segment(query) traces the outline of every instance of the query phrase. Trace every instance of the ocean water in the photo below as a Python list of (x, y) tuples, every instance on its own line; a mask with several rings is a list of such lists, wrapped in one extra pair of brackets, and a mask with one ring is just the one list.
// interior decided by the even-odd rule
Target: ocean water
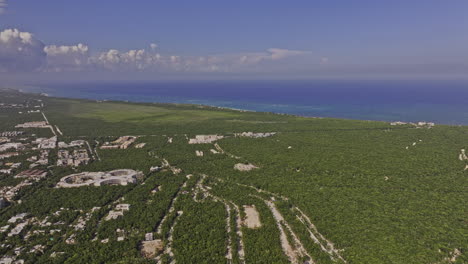
[(421, 121), (429, 121), (441, 124), (462, 125), (468, 125), (468, 81), (209, 81), (185, 81), (183, 82), (110, 82), (43, 84), (21, 90), (31, 92), (43, 92), (51, 96), (105, 100), (117, 100), (137, 102), (157, 102), (199, 104), (249, 110), (291, 114), (305, 116), (346, 118), (351, 119), (412, 122)]

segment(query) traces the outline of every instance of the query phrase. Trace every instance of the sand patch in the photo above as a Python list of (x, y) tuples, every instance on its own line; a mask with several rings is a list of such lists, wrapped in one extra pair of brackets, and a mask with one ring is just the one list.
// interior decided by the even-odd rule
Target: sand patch
[(466, 154), (465, 149), (461, 149), (461, 151), (459, 155), (459, 160), (461, 161), (468, 160), (468, 158)]
[(239, 163), (234, 165), (234, 169), (241, 171), (248, 171), (259, 168), (260, 167), (258, 167), (254, 165), (249, 163), (250, 164)]
[(157, 240), (144, 241), (142, 242), (141, 251), (142, 255), (146, 258), (151, 258), (149, 259), (155, 258), (158, 253), (162, 252), (162, 251), (164, 247), (163, 243), (161, 239), (155, 239)]
[(191, 138), (188, 143), (191, 144), (203, 144), (212, 143), (220, 139), (222, 139), (225, 137), (221, 135), (196, 135), (195, 138)]
[(250, 206), (244, 205), (244, 211), (246, 215), (246, 217), (244, 221), (244, 225), (252, 229), (261, 227), (261, 224), (259, 214), (255, 206), (255, 205)]

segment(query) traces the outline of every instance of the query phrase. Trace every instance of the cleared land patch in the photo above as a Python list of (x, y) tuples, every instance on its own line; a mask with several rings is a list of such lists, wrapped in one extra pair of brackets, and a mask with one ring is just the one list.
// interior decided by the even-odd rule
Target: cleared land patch
[(141, 251), (142, 255), (146, 258), (151, 259), (155, 258), (159, 253), (163, 251), (164, 247), (164, 244), (162, 240), (161, 239), (157, 239), (155, 240), (147, 241), (143, 241), (141, 247)]
[(244, 211), (246, 215), (246, 217), (244, 221), (244, 224), (249, 228), (257, 228), (261, 227), (260, 216), (255, 206), (256, 205), (247, 206), (249, 205), (244, 205)]

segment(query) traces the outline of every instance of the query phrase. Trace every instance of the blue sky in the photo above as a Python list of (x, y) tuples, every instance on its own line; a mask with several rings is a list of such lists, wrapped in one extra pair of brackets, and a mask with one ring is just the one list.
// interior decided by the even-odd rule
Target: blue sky
[[(32, 70), (34, 76), (53, 76), (52, 72), (66, 72), (70, 77), (92, 72), (91, 76), (111, 76), (114, 72), (132, 79), (136, 76), (154, 76), (155, 72), (176, 78), (222, 78), (232, 76), (236, 78), (267, 78), (271, 77), (298, 78), (340, 77), (365, 78), (424, 78), (436, 75), (442, 78), (458, 78), (468, 73), (468, 2), (464, 0), (442, 1), (438, 0), (412, 1), (395, 0), (311, 1), (242, 1), (156, 1), (142, 0), (138, 1), (106, 0), (101, 1), (25, 0), (0, 0), (3, 10), (0, 16), (0, 32), (9, 29), (18, 30), (4, 35), (4, 44), (0, 42), (0, 71), (14, 73), (20, 77), (31, 72), (31, 67), (21, 67), (31, 61), (19, 61), (13, 70), (1, 65), (22, 55), (10, 53), (17, 50), (16, 43), (23, 43), (19, 37), (21, 32), (31, 33), (38, 44), (34, 47), (23, 47), (43, 61), (35, 61), (39, 68)], [(52, 45), (43, 55), (35, 52)], [(80, 43), (87, 47), (83, 49), (72, 48)], [(139, 56), (129, 50), (144, 50)], [(157, 48), (150, 48), (151, 43), (157, 44)], [(111, 54), (106, 53), (111, 50), (119, 51)]]

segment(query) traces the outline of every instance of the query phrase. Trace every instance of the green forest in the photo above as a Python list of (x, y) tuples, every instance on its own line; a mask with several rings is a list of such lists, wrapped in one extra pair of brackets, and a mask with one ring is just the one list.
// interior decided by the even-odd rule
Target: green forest
[[(56, 166), (58, 148), (49, 150), (49, 164), (34, 167), (48, 172), (46, 177), (21, 188), (10, 203), (0, 211), (0, 228), (7, 226), (0, 234), (0, 257), (10, 256), (28, 263), (350, 263), (459, 263), (468, 263), (468, 216), (467, 211), (468, 161), (461, 154), (468, 146), (468, 127), (439, 125), (429, 127), (410, 124), (394, 125), (385, 122), (303, 117), (256, 112), (248, 112), (195, 105), (135, 103), (69, 99), (22, 93), (12, 90), (0, 90), (0, 103), (17, 106), (0, 108), (0, 132), (18, 130), (17, 124), (43, 120), (43, 112), (52, 128), (23, 128), (24, 134), (8, 138), (12, 142), (24, 142), (25, 148), (16, 156), (0, 160), (2, 168), (7, 169), (6, 163), (21, 163), (13, 174), (0, 174), (0, 189), (21, 183), (15, 174), (28, 169), (32, 163), (26, 159), (41, 153), (30, 141), (39, 137), (50, 138), (55, 133), (58, 141), (84, 140), (90, 156), (97, 156), (88, 163), (77, 166)], [(57, 184), (63, 176), (83, 172), (105, 172), (117, 169), (133, 169), (143, 175), (131, 184), (58, 188)], [(105, 143), (114, 141), (121, 136), (136, 136), (136, 142), (124, 149), (100, 149)], [(11, 223), (10, 218), (26, 212), (24, 227), (17, 236), (8, 234), (19, 222)], [(188, 144), (196, 135), (219, 135), (224, 137), (208, 143)], [(120, 204), (128, 204), (130, 209), (111, 221), (105, 217)], [(161, 242), (152, 256), (142, 254), (145, 240)], [(266, 133), (274, 131), (273, 135), (253, 137), (238, 135), (243, 132)], [(254, 165), (250, 170), (235, 169), (239, 165)], [(39, 109), (42, 113), (27, 113), (28, 109)], [(256, 228), (249, 226), (250, 221), (258, 221)], [(44, 105), (39, 108), (31, 108), (39, 102)], [(144, 143), (144, 147), (136, 148), (138, 143)]]

